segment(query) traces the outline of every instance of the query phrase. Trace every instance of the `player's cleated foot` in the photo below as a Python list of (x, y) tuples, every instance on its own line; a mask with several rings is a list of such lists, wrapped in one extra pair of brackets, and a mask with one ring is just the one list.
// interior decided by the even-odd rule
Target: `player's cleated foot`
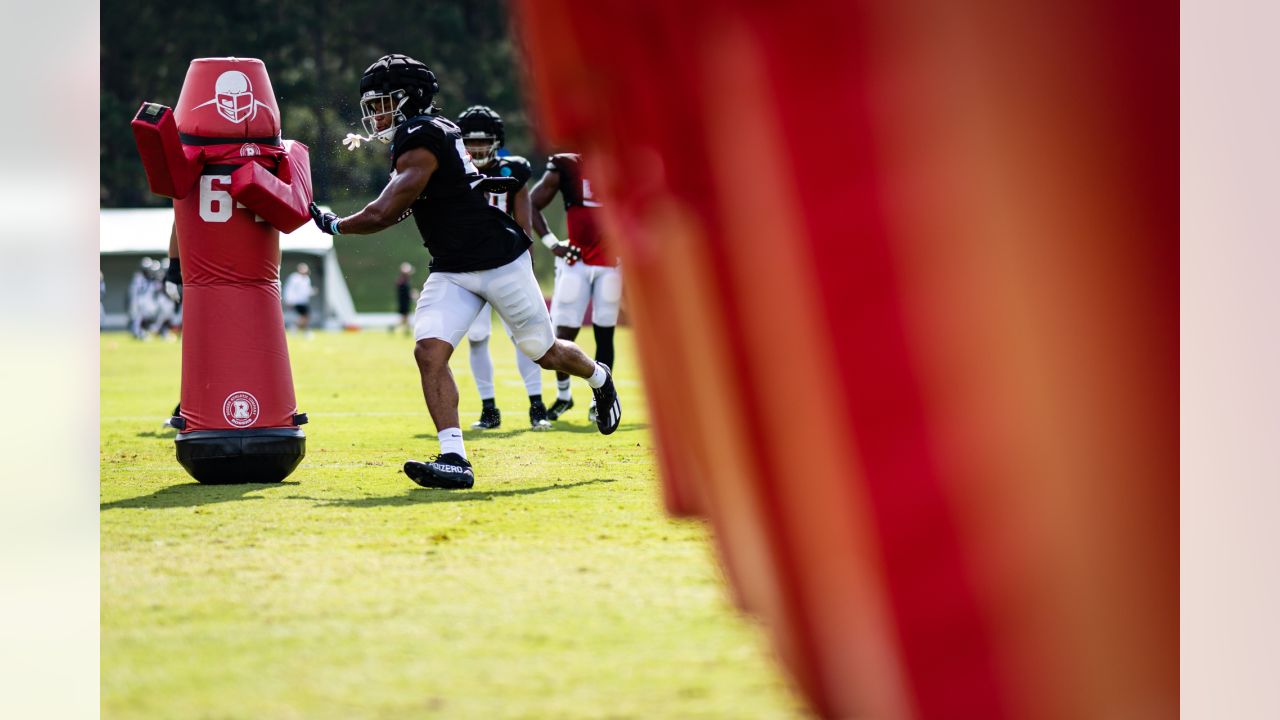
[(540, 403), (539, 404), (530, 406), (529, 415), (532, 430), (548, 430), (552, 428), (552, 424), (548, 419), (548, 409)]
[(482, 411), (479, 421), (472, 424), (471, 428), (482, 430), (499, 428), (501, 421), (501, 415), (498, 407), (485, 407)]
[(612, 377), (607, 365), (601, 364), (605, 369), (607, 374), (605, 382), (601, 387), (593, 390), (597, 412), (596, 424), (600, 432), (605, 435), (611, 434), (617, 429), (621, 416), (620, 405)]
[(427, 488), (456, 489), (470, 489), (474, 483), (474, 475), (471, 464), (464, 458), (456, 453), (440, 454), (429, 462), (423, 462), (411, 460), (406, 462), (403, 467), (405, 474), (418, 485)]
[(554, 421), (560, 419), (558, 418), (574, 406), (573, 400), (571, 398), (567, 400), (558, 398), (547, 411), (547, 419)]

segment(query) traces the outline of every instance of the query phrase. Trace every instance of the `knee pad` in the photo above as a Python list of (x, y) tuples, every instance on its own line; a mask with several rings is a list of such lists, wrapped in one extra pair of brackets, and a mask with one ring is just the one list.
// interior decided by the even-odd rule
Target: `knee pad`
[(540, 336), (536, 337), (528, 337), (518, 340), (516, 344), (520, 351), (525, 355), (536, 362), (542, 358), (550, 349), (554, 344), (554, 338), (547, 336)]

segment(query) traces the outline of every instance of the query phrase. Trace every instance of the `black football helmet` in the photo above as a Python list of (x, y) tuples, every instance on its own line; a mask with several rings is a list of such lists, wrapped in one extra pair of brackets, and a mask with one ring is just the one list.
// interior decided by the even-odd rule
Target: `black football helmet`
[(440, 89), (434, 74), (426, 65), (403, 54), (390, 54), (382, 57), (365, 70), (360, 81), (362, 122), (371, 139), (375, 138), (384, 143), (390, 143), (397, 127), (409, 118), (431, 112), (434, 96)]
[(505, 143), (504, 125), (501, 116), (489, 107), (481, 105), (474, 105), (464, 110), (458, 117), (457, 122), (463, 136), (464, 144), (474, 163), (479, 167), (487, 167), (495, 161), (497, 152)]

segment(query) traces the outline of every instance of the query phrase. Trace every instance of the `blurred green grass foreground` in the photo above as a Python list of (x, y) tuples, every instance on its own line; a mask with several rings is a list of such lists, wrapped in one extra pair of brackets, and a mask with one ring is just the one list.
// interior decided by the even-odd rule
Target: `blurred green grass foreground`
[[(670, 520), (661, 511), (645, 406), (628, 331), (619, 335), (619, 387), (625, 413), (619, 432), (606, 439), (586, 421), (589, 389), (575, 380), (577, 406), (553, 433), (528, 432), (526, 401), (510, 342), (497, 332), (492, 342), (503, 427), (488, 433), (465, 431), (478, 482), (470, 492), (419, 489), (399, 471), (403, 460), (437, 453), (435, 434), (421, 398), (410, 339), (382, 331), (289, 338), (299, 409), (309, 413), (306, 460), (284, 484), (207, 487), (195, 484), (176, 463), (171, 432), (160, 425), (178, 398), (180, 344), (108, 334), (101, 338), (101, 705), (103, 718), (784, 718), (804, 715), (768, 654), (765, 632), (731, 608), (702, 523)], [(464, 430), (478, 417), (479, 405), (463, 348), (454, 358)], [(548, 372), (543, 391), (549, 401), (556, 387)]]

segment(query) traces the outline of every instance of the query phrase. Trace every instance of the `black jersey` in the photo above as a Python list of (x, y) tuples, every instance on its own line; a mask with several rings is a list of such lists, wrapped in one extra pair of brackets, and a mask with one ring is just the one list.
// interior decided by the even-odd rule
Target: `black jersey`
[(515, 218), (515, 195), (526, 186), (532, 176), (532, 170), (530, 162), (521, 156), (510, 155), (497, 158), (489, 166), (481, 169), (484, 174), (493, 177), (512, 177), (519, 181), (519, 185), (509, 191), (502, 193), (485, 193), (490, 204)]
[(594, 193), (591, 182), (584, 174), (580, 155), (576, 153), (559, 153), (548, 158), (547, 171), (557, 171), (560, 175), (559, 188), (566, 210), (573, 207), (600, 207), (601, 203)]
[(412, 118), (398, 127), (392, 141), (391, 158), (393, 168), (400, 155), (414, 148), (424, 148), (435, 156), (438, 166), (421, 194), (411, 206), (417, 226), (432, 257), (430, 271), (469, 272), (499, 267), (516, 259), (530, 247), (531, 240), (508, 214), (490, 205), (483, 192), (473, 187), (482, 177), (464, 148), (459, 128), (441, 116), (423, 115)]

